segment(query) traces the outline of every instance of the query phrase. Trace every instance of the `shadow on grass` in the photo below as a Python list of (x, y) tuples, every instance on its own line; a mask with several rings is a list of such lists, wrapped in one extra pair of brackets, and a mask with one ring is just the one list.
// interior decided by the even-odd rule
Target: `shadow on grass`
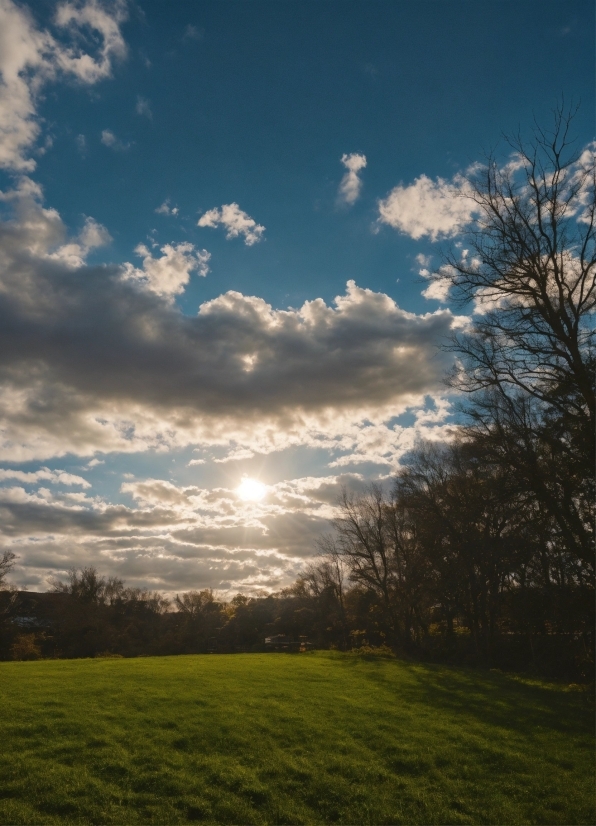
[(366, 662), (366, 669), (362, 669), (362, 678), (381, 684), (386, 690), (394, 691), (400, 702), (422, 703), (467, 718), (474, 718), (480, 723), (509, 730), (513, 728), (531, 737), (534, 730), (547, 729), (567, 735), (585, 735), (593, 730), (593, 718), (590, 707), (583, 696), (573, 694), (553, 685), (528, 684), (499, 672), (464, 667), (452, 668), (446, 666), (408, 661), (376, 658), (346, 658), (342, 661), (350, 669)]

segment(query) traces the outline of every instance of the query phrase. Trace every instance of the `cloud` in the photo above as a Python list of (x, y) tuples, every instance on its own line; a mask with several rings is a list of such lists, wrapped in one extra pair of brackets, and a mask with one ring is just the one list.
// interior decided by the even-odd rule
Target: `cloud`
[(359, 197), (362, 185), (362, 182), (358, 175), (359, 171), (366, 167), (367, 163), (366, 157), (362, 154), (354, 153), (342, 155), (341, 162), (347, 170), (341, 181), (338, 194), (338, 201), (351, 206)]
[(125, 264), (125, 277), (137, 280), (156, 294), (166, 297), (171, 297), (183, 292), (190, 279), (191, 272), (196, 271), (201, 276), (206, 276), (209, 271), (208, 262), (211, 256), (206, 250), (196, 250), (191, 243), (186, 242), (177, 244), (166, 244), (161, 248), (162, 256), (158, 258), (154, 258), (146, 245), (140, 244), (134, 250), (143, 260), (143, 268), (139, 269), (130, 264)]
[(158, 214), (169, 215), (178, 215), (179, 211), (178, 207), (170, 207), (170, 199), (168, 198), (158, 207), (154, 211)]
[(125, 143), (116, 137), (116, 136), (110, 129), (104, 129), (101, 134), (101, 143), (104, 145), (117, 151), (125, 151), (129, 149), (132, 143)]
[(57, 211), (42, 207), (42, 191), (40, 186), (27, 177), (22, 177), (15, 189), (0, 193), (0, 200), (13, 208), (14, 218), (0, 224), (0, 261), (7, 261), (20, 254), (26, 254), (40, 260), (52, 260), (62, 263), (70, 268), (80, 267), (91, 250), (109, 243), (111, 238), (107, 229), (91, 217), (87, 217), (80, 233), (72, 239), (68, 238), (66, 229)]
[(468, 181), (463, 175), (456, 175), (450, 182), (438, 177), (434, 182), (425, 175), (421, 176), (408, 186), (399, 185), (392, 190), (385, 199), (379, 201), (379, 221), (392, 227), (416, 240), (426, 236), (432, 241), (455, 236), (471, 221), (476, 211), (475, 204), (469, 196), (470, 188)]
[(243, 236), (246, 245), (250, 246), (260, 241), (265, 230), (264, 226), (258, 224), (235, 203), (224, 205), (220, 208), (213, 208), (202, 215), (198, 222), (198, 226), (216, 228), (219, 224), (227, 229), (226, 235), (227, 239)]
[(60, 470), (51, 470), (45, 467), (38, 471), (30, 472), (26, 472), (14, 469), (0, 469), (0, 481), (11, 479), (30, 484), (42, 481), (48, 481), (53, 484), (76, 485), (89, 488), (90, 484), (82, 477)]
[(135, 109), (136, 114), (147, 117), (152, 120), (153, 116), (149, 100), (139, 95), (138, 94)]
[(92, 0), (77, 4), (59, 3), (53, 23), (57, 30), (71, 39), (71, 44), (64, 44), (48, 31), (37, 27), (28, 9), (8, 0), (0, 0), (0, 167), (16, 172), (29, 172), (35, 168), (35, 161), (28, 155), (40, 134), (41, 128), (36, 107), (42, 88), (62, 74), (73, 77), (83, 84), (92, 84), (110, 76), (113, 62), (126, 56), (126, 47), (120, 31), (120, 25), (127, 15), (124, 2), (115, 2), (108, 5)]
[(363, 483), (358, 473), (320, 478), (305, 477), (268, 486), (267, 498), (259, 502), (246, 503), (230, 488), (205, 489), (194, 486), (178, 486), (164, 479), (148, 478), (122, 484), (122, 493), (131, 499), (132, 505), (112, 504), (81, 494), (54, 494), (44, 488), (31, 493), (20, 487), (0, 488), (0, 550), (13, 548), (18, 554), (17, 582), (43, 588), (48, 574), (64, 574), (69, 567), (92, 564), (123, 577), (131, 584), (163, 589), (170, 592), (197, 587), (213, 587), (228, 596), (240, 590), (250, 593), (259, 588), (278, 588), (293, 582), (305, 559), (314, 553), (316, 537), (329, 528), (329, 520), (334, 514), (333, 504), (342, 485), (361, 490)]
[(422, 292), (422, 296), (427, 299), (436, 300), (444, 304), (448, 299), (450, 290), (452, 286), (452, 281), (447, 278), (439, 278), (432, 281)]
[(201, 41), (204, 37), (204, 30), (195, 26), (189, 23), (185, 28), (183, 36), (183, 40), (188, 40)]
[(76, 238), (70, 240), (58, 212), (43, 207), (41, 189), (25, 177), (17, 189), (0, 195), (13, 215), (0, 224), (0, 459), (18, 461), (55, 456), (166, 449), (186, 445), (219, 449), (219, 458), (231, 460), (302, 446), (329, 449), (340, 461), (373, 461), (391, 465), (400, 449), (401, 434), (386, 423), (405, 409), (421, 404), (426, 394), (437, 392), (451, 357), (438, 351), (436, 345), (459, 321), (448, 309), (416, 316), (401, 309), (390, 297), (348, 283), (346, 292), (329, 305), (319, 297), (295, 309), (276, 309), (262, 299), (231, 291), (202, 304), (194, 317), (183, 314), (171, 300), (184, 289), (193, 271), (206, 274), (209, 254), (186, 243), (164, 245), (157, 256), (143, 244), (136, 248), (143, 265), (85, 267), (82, 261), (89, 248), (107, 239), (107, 231), (90, 218)]

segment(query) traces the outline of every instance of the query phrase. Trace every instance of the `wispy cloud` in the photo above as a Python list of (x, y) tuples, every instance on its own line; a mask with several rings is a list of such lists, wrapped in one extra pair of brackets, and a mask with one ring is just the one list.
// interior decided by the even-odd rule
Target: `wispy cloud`
[(348, 205), (352, 205), (359, 197), (362, 186), (362, 182), (358, 173), (367, 166), (367, 162), (366, 158), (363, 154), (355, 153), (342, 155), (341, 162), (347, 170), (343, 177), (339, 187), (338, 198), (339, 202)]
[(199, 41), (203, 40), (204, 36), (204, 30), (192, 24), (188, 24), (185, 28), (183, 36), (183, 40), (188, 40)]
[(136, 114), (147, 117), (148, 119), (152, 120), (153, 116), (149, 100), (139, 95), (137, 98), (135, 109)]
[(224, 204), (221, 208), (213, 208), (202, 215), (198, 222), (199, 227), (213, 227), (222, 226), (227, 230), (226, 235), (227, 239), (243, 236), (245, 245), (250, 246), (260, 241), (265, 230), (264, 226), (257, 224), (255, 220), (242, 210), (237, 203)]
[(131, 145), (130, 143), (126, 143), (119, 139), (110, 129), (104, 129), (101, 134), (101, 143), (106, 146), (116, 151), (125, 151), (129, 149)]

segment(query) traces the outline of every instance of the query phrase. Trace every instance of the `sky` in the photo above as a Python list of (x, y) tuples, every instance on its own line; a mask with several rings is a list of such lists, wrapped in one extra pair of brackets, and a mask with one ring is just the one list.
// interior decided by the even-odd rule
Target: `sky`
[(373, 481), (387, 485), (418, 440), (449, 440), (457, 423), (456, 400), (442, 382), (454, 356), (440, 348), (451, 332), (468, 324), (473, 309), (455, 306), (446, 290), (428, 279), (449, 249), (460, 250), (474, 216), (465, 181), (492, 151), (506, 164), (511, 152), (503, 135), (530, 137), (534, 121), (548, 125), (558, 102), (581, 104), (573, 126), (579, 149), (594, 140), (594, 6), (591, 0), (388, 0), (255, 0), (26, 2), (0, 1), (0, 549), (17, 553), (13, 584), (39, 591), (74, 567), (93, 566), (130, 584), (169, 594), (211, 587), (219, 597), (276, 591), (294, 582), (329, 528), (341, 488), (358, 493)]

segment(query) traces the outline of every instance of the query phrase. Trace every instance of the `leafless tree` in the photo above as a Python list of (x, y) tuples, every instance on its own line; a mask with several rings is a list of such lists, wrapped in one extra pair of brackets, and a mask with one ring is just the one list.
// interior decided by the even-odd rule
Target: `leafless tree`
[[(516, 388), (568, 414), (570, 404), (577, 418), (590, 420), (594, 432), (596, 409), (594, 390), (594, 327), (591, 316), (596, 308), (596, 165), (593, 145), (575, 153), (569, 136), (574, 113), (557, 109), (551, 132), (536, 127), (533, 140), (526, 144), (519, 136), (509, 141), (515, 155), (503, 166), (493, 157), (471, 178), (469, 195), (476, 205), (478, 220), (466, 237), (467, 254), (449, 254), (447, 262), (434, 277), (451, 281), (453, 297), (465, 303), (475, 301), (477, 310), (472, 330), (454, 340), (454, 348), (465, 357), (466, 372), (455, 373), (452, 383), (467, 393), (494, 387), (505, 393)], [(562, 388), (565, 398), (558, 398)]]
[(3, 589), (7, 587), (6, 582), (6, 576), (11, 571), (14, 566), (14, 561), (17, 557), (12, 551), (5, 550), (0, 558), (0, 589)]
[(594, 484), (596, 408), (595, 378), (596, 359), (594, 313), (596, 309), (596, 169), (594, 145), (575, 151), (570, 136), (574, 111), (557, 108), (551, 131), (536, 126), (533, 139), (526, 143), (518, 136), (508, 141), (515, 153), (504, 166), (493, 157), (473, 175), (467, 195), (475, 202), (477, 219), (466, 239), (466, 251), (456, 246), (434, 278), (450, 281), (453, 297), (466, 305), (473, 301), (475, 310), (471, 326), (453, 338), (449, 347), (462, 358), (449, 380), (451, 386), (471, 396), (467, 409), (473, 423), (474, 436), (484, 435), (485, 441), (552, 515), (568, 550), (585, 561), (593, 557)]

